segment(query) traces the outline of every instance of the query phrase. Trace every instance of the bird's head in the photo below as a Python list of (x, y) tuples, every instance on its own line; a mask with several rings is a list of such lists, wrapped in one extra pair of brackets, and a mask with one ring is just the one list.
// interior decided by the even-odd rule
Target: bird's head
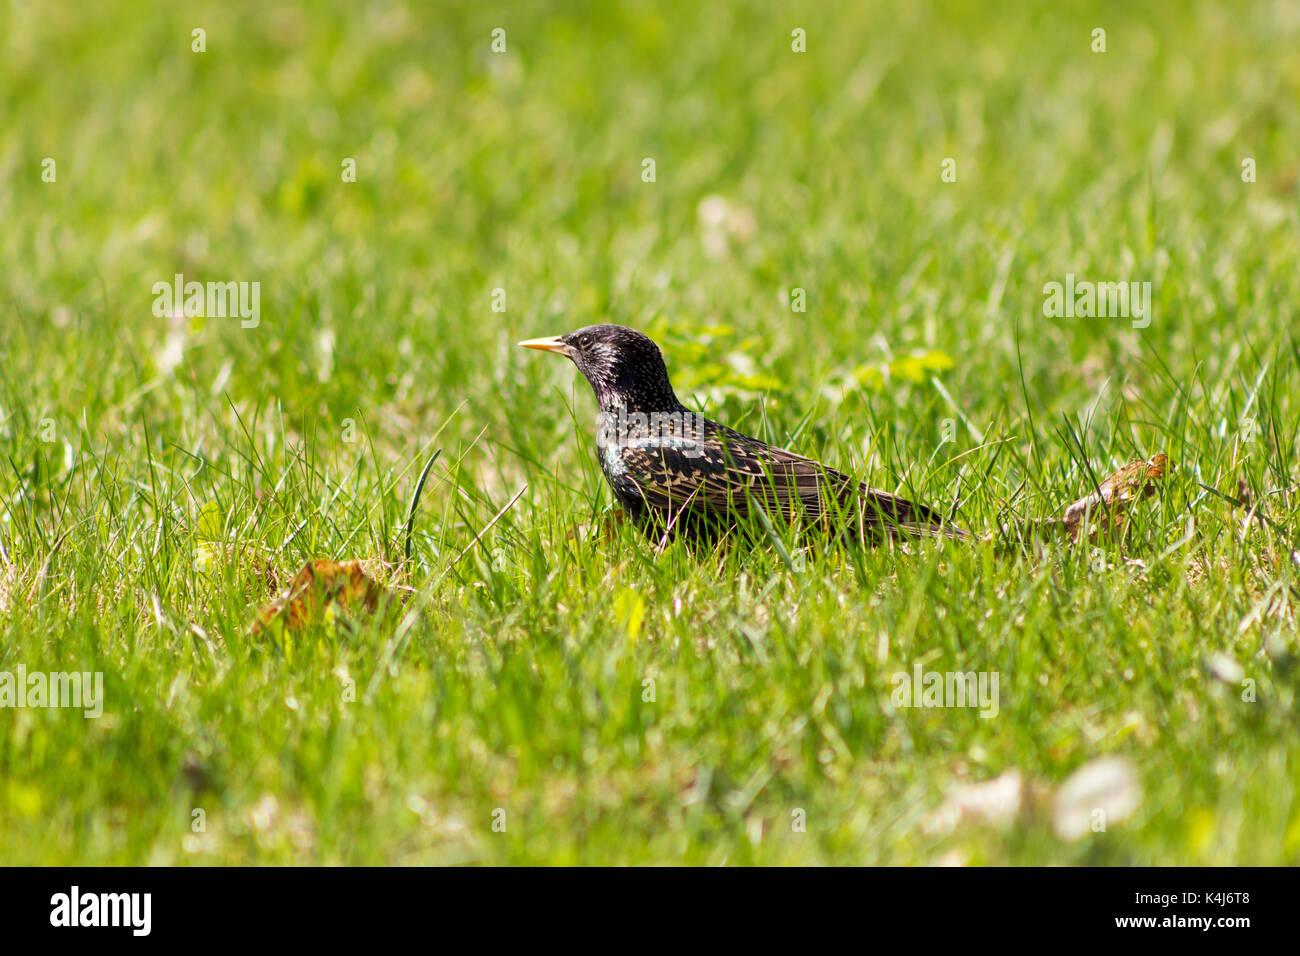
[(633, 329), (611, 324), (601, 324), (584, 327), (564, 335), (519, 342), (522, 347), (554, 352), (568, 356), (590, 383), (602, 411), (612, 411), (622, 406), (629, 411), (660, 412), (677, 410), (682, 407), (673, 392), (661, 350), (649, 337)]

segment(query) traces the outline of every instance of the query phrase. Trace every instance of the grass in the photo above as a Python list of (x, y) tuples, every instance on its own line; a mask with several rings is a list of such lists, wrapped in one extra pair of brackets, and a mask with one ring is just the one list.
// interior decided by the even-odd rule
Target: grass
[[(5, 4), (0, 112), (0, 671), (103, 671), (105, 712), (0, 708), (0, 861), (44, 864), (489, 863), (1208, 864), (1300, 862), (1294, 532), (1267, 528), (1204, 489), (1253, 495), (1282, 530), (1297, 528), (1300, 66), (1294, 3), (1008, 6), (751, 4), (724, 11), (697, 4), (449, 4), (175, 5)], [(870, 550), (833, 546), (796, 561), (803, 539), (694, 554), (676, 544), (659, 553), (617, 522), (593, 455), (594, 402), (568, 363), (512, 345), (603, 319), (646, 329), (664, 346), (679, 394), (711, 416), (955, 512), (963, 527), (990, 530), (1011, 514), (1051, 516), (1128, 458), (1168, 452), (1171, 474), (1117, 544), (1026, 553), (940, 543)], [(285, 635), (252, 633), (253, 615), (307, 560), (362, 558), (397, 598), (375, 615)], [(1050, 794), (1076, 769), (1107, 754), (1131, 760), (1142, 794), (1136, 812), (1074, 842), (1056, 836)], [(1153, 321), (1043, 317), (1043, 286), (1070, 273), (1096, 281), (1152, 281)], [(1000, 674), (1000, 713), (892, 706), (891, 675), (924, 668)], [(153, 283), (186, 279), (261, 282), (261, 320), (154, 317)], [(927, 824), (953, 788), (1015, 770), (1026, 780), (1023, 807), (1010, 823)], [(413, 561), (401, 570), (402, 526), (421, 467), (439, 447), (414, 526)], [(1239, 662), (1255, 694), (1213, 676), (1216, 652)], [(506, 53), (489, 51), (494, 27), (506, 29)], [(791, 52), (792, 29), (806, 29), (807, 53)], [(1106, 53), (1091, 52), (1093, 28), (1107, 29)]]

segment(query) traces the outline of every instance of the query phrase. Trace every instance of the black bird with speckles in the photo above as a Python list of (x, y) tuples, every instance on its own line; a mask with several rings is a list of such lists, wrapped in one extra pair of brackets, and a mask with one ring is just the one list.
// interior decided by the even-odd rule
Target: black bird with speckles
[(520, 342), (520, 346), (568, 355), (590, 383), (599, 405), (597, 448), (600, 465), (622, 507), (654, 538), (663, 539), (682, 533), (694, 538), (711, 537), (735, 525), (755, 507), (782, 521), (841, 518), (871, 539), (908, 535), (966, 537), (966, 533), (947, 524), (935, 510), (870, 487), (817, 462), (737, 432), (687, 409), (674, 393), (660, 349), (648, 336), (626, 327), (605, 324), (586, 327), (562, 336)]

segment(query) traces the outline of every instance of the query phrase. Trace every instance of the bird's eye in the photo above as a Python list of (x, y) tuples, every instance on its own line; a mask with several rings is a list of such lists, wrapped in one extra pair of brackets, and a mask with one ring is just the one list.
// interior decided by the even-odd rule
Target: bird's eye
[(579, 339), (579, 343), (580, 347), (585, 348), (589, 347), (592, 343), (592, 336), (584, 334)]

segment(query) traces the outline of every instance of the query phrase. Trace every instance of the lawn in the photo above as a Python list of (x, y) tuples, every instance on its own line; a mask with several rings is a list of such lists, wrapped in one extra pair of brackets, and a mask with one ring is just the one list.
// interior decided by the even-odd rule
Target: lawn
[[(14, 3), (0, 17), (0, 672), (101, 672), (103, 710), (0, 706), (0, 862), (30, 864), (1300, 864), (1296, 547), (1300, 516), (1300, 57), (1300, 7), (1295, 2), (1110, 4), (571, 3)], [(712, 417), (944, 510), (974, 532), (1055, 514), (1129, 459), (1167, 453), (1170, 472), (1116, 540), (1036, 546), (928, 541), (870, 549), (778, 528), (756, 543), (658, 549), (621, 521), (594, 457), (595, 402), (570, 363), (514, 344), (605, 320), (642, 329), (662, 344), (679, 395)], [(299, 631), (252, 622), (307, 561), (357, 559), (387, 593), (374, 614), (335, 608)], [(997, 674), (997, 710), (899, 705), (897, 674)], [(1150, 283), (1143, 316), (1050, 314), (1048, 284)], [(255, 315), (194, 314), (159, 299), (175, 280), (259, 284)], [(409, 562), (403, 528), (424, 464), (440, 448), (415, 510)]]

